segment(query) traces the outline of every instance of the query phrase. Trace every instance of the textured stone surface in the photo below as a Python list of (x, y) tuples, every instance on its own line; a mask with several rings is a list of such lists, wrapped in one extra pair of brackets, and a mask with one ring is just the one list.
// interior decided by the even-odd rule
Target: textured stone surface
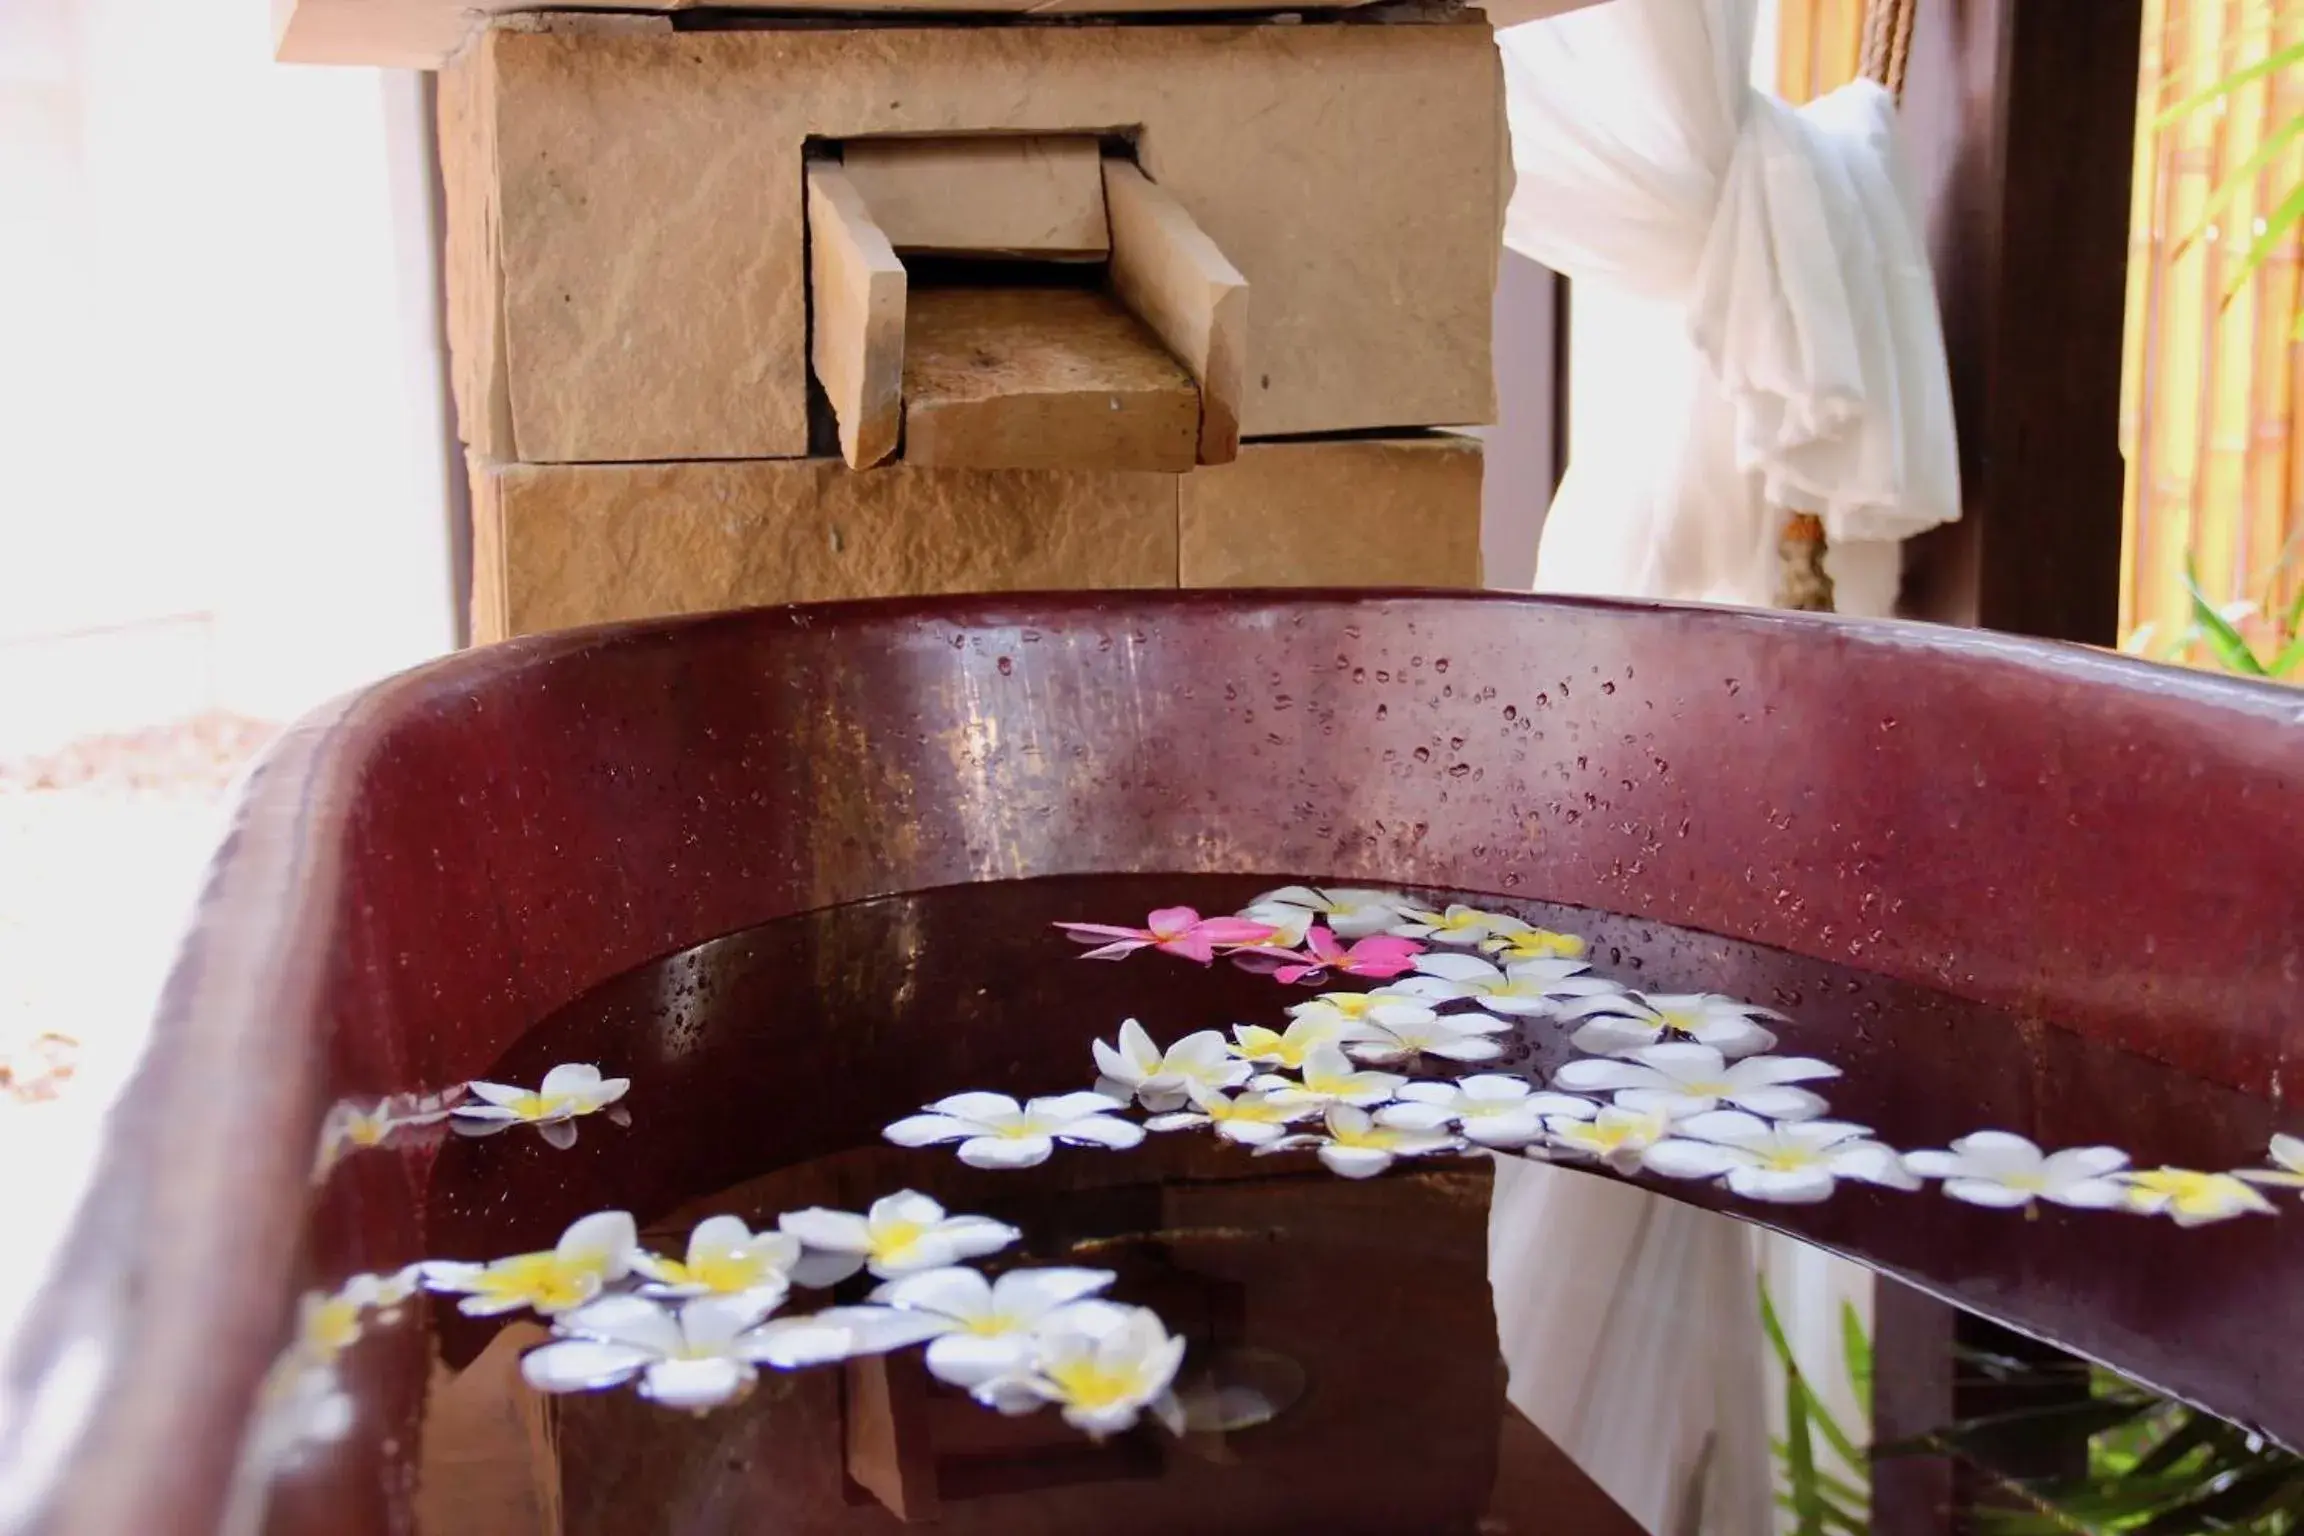
[(474, 634), (479, 641), (610, 620), (776, 603), (1005, 590), (1171, 587), (1176, 583), (1177, 478), (1171, 475), (930, 469), (896, 463), (859, 473), (832, 459), (650, 465), (474, 466)]
[(1482, 448), (1475, 438), (1436, 435), (1409, 439), (1245, 444), (1234, 464), (1200, 468), (1181, 482), (1178, 572), (1183, 586), (1479, 586)]
[(1192, 377), (1146, 325), (1104, 292), (1079, 289), (924, 289), (911, 295), (904, 340), (903, 377), (904, 458), (907, 462), (961, 467), (1189, 470), (1195, 462), (1201, 403)]
[(898, 133), (1128, 130), (1146, 173), (1177, 198), (1252, 286), (1241, 429), (1250, 436), (1478, 422), (1490, 416), (1489, 320), (1500, 225), (1501, 93), (1491, 34), (1474, 24), (897, 28), (609, 35), (487, 34), (477, 62), (489, 75), (500, 277), (502, 327), (468, 316), (458, 346), (502, 347), (517, 457), (534, 462), (795, 456), (806, 451), (806, 296), (801, 158), (803, 139)]

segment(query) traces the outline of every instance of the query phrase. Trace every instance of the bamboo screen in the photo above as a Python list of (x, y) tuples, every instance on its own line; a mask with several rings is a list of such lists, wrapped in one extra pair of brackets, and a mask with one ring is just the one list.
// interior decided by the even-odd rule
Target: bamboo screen
[[(2234, 288), (2233, 275), (2269, 211), (2304, 181), (2304, 137), (2275, 158), (2238, 196), (2204, 220), (2210, 194), (2248, 160), (2268, 132), (2304, 108), (2304, 71), (2289, 70), (2154, 132), (2162, 107), (2304, 35), (2304, 5), (2294, 0), (2145, 0), (2120, 433), (2127, 469), (2121, 625), (2124, 639), (2158, 656), (2182, 635), (2189, 621), (2182, 571), (2189, 551), (2211, 601), (2272, 598), (2276, 610), (2304, 586), (2304, 454), (2298, 450), (2294, 419), (2304, 398), (2304, 348), (2289, 337), (2299, 311), (2301, 265), (2294, 240), (2273, 253), (2252, 279)], [(1779, 0), (1778, 81), (1785, 97), (1800, 102), (1842, 83), (1857, 72), (1864, 0)], [(2266, 636), (2259, 618), (2241, 624), (2261, 650)], [(2284, 569), (2281, 556), (2293, 543), (2297, 557)]]
[[(2249, 159), (2268, 131), (2304, 107), (2304, 78), (2288, 70), (2155, 132), (2150, 125), (2163, 108), (2304, 34), (2304, 7), (2287, 0), (2146, 0), (2121, 428), (2128, 468), (2122, 616), (2123, 632), (2159, 655), (2189, 622), (2182, 575), (2189, 550), (2211, 601), (2273, 596), (2275, 608), (2293, 595), (2302, 572), (2282, 568), (2282, 553), (2304, 523), (2304, 477), (2294, 426), (2304, 352), (2290, 337), (2299, 301), (2297, 250), (2291, 239), (2236, 289), (2233, 277), (2268, 213), (2304, 181), (2304, 141), (2281, 153), (2231, 202), (2204, 219), (2210, 194)], [(2262, 619), (2242, 623), (2261, 650)]]

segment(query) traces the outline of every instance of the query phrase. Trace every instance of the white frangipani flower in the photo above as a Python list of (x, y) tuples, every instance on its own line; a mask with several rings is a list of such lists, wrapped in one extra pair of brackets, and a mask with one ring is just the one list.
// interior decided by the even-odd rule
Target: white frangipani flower
[(1058, 1142), (1126, 1150), (1141, 1143), (1143, 1127), (1114, 1116), (1115, 1103), (1104, 1094), (1089, 1091), (1034, 1099), (1020, 1106), (1014, 1098), (989, 1092), (971, 1092), (950, 1096), (927, 1106), (926, 1112), (890, 1124), (883, 1133), (889, 1141), (908, 1148), (959, 1140), (959, 1157), (970, 1166), (986, 1169), (1011, 1169), (1035, 1166), (1047, 1160)]
[(1582, 1093), (1612, 1092), (1617, 1106), (1678, 1119), (1708, 1111), (1725, 1102), (1769, 1118), (1783, 1120), (1813, 1118), (1828, 1108), (1822, 1097), (1791, 1084), (1840, 1076), (1839, 1069), (1814, 1058), (1753, 1056), (1730, 1065), (1717, 1048), (1688, 1041), (1672, 1041), (1640, 1048), (1628, 1059), (1586, 1058), (1568, 1062), (1553, 1076), (1556, 1087)]
[(412, 1264), (389, 1274), (357, 1273), (347, 1278), (334, 1292), (311, 1291), (299, 1298), (296, 1337), (289, 1351), (314, 1368), (332, 1366), (341, 1352), (361, 1337), (368, 1314), (373, 1312), (388, 1322), (420, 1286), (425, 1265)]
[(1321, 1109), (1338, 1104), (1359, 1107), (1381, 1104), (1394, 1098), (1406, 1079), (1401, 1075), (1357, 1068), (1336, 1044), (1317, 1046), (1306, 1057), (1299, 1078), (1292, 1080), (1274, 1073), (1253, 1079), (1253, 1086), (1269, 1095), (1270, 1102), (1281, 1107)]
[(1670, 1037), (1709, 1045), (1730, 1058), (1771, 1052), (1777, 1043), (1775, 1035), (1756, 1020), (1782, 1018), (1782, 1014), (1717, 994), (1644, 994), (1619, 990), (1610, 995), (1598, 995), (1559, 1007), (1560, 1018), (1587, 1020), (1571, 1039), (1577, 1049), (1593, 1055), (1625, 1054)]
[(633, 1267), (649, 1280), (639, 1288), (642, 1295), (667, 1299), (685, 1299), (710, 1295), (739, 1296), (759, 1295), (773, 1301), (780, 1301), (803, 1254), (801, 1239), (785, 1231), (750, 1232), (741, 1218), (729, 1214), (707, 1218), (692, 1229), (683, 1260), (675, 1261), (644, 1253), (634, 1256)]
[(1904, 1166), (1914, 1175), (1941, 1181), (1944, 1194), (1974, 1204), (2002, 1208), (2029, 1208), (2036, 1199), (2077, 1208), (2106, 1209), (2123, 1205), (2127, 1190), (2114, 1176), (2129, 1164), (2126, 1153), (2107, 1146), (2074, 1147), (2049, 1155), (2027, 1137), (1988, 1129), (1952, 1141), (1949, 1151), (1927, 1150), (1905, 1153)]
[(1462, 1062), (1493, 1060), (1504, 1053), (1503, 1045), (1491, 1037), (1511, 1032), (1512, 1024), (1479, 1011), (1442, 1016), (1428, 1005), (1399, 999), (1370, 1010), (1365, 1035), (1345, 1041), (1342, 1048), (1357, 1060), (1386, 1063), (1408, 1061), (1426, 1055)]
[(1251, 1091), (1229, 1096), (1217, 1090), (1195, 1089), (1191, 1109), (1152, 1117), (1146, 1123), (1148, 1131), (1163, 1132), (1209, 1127), (1229, 1141), (1252, 1147), (1266, 1145), (1282, 1136), (1287, 1125), (1317, 1113), (1317, 1106), (1306, 1103), (1278, 1104), (1268, 1092)]
[(1185, 1340), (1169, 1333), (1162, 1320), (1148, 1309), (1087, 1300), (1062, 1309), (1038, 1332), (1029, 1369), (985, 1381), (973, 1391), (978, 1401), (1009, 1414), (1027, 1413), (1049, 1403), (1060, 1405), (1065, 1421), (1097, 1438), (1125, 1431), (1168, 1396), (1185, 1351)]
[(1261, 1026), (1244, 1024), (1234, 1025), (1231, 1052), (1246, 1063), (1286, 1070), (1299, 1070), (1314, 1050), (1371, 1034), (1364, 1009), (1350, 1018), (1342, 1008), (1328, 1011), (1296, 1013), (1283, 1033)]
[(1117, 1047), (1095, 1040), (1091, 1048), (1101, 1074), (1095, 1090), (1123, 1106), (1134, 1100), (1151, 1112), (1179, 1110), (1188, 1100), (1193, 1088), (1230, 1089), (1246, 1081), (1253, 1068), (1237, 1057), (1220, 1031), (1204, 1030), (1187, 1035), (1163, 1053), (1136, 1019), (1128, 1019), (1120, 1028)]
[(1500, 964), (1549, 959), (1582, 960), (1587, 953), (1588, 943), (1582, 936), (1524, 925), (1513, 931), (1494, 934), (1480, 942), (1480, 949)]
[(1324, 1114), (1323, 1134), (1302, 1134), (1285, 1137), (1259, 1149), (1259, 1153), (1314, 1148), (1324, 1166), (1342, 1178), (1364, 1179), (1385, 1171), (1395, 1159), (1461, 1150), (1459, 1139), (1441, 1133), (1379, 1123), (1367, 1110), (1343, 1103), (1331, 1103)]
[(2126, 1208), (2141, 1215), (2167, 1215), (2180, 1226), (2188, 1227), (2216, 1222), (2247, 1214), (2275, 1214), (2275, 1208), (2249, 1183), (2230, 1174), (2165, 1167), (2122, 1174)]
[(1307, 1000), (1289, 1005), (1286, 1010), (1291, 1019), (1308, 1019), (1344, 1025), (1362, 1025), (1374, 1008), (1390, 1003), (1419, 1000), (1411, 994), (1400, 991), (1395, 983), (1388, 983), (1367, 991), (1324, 991)]
[(473, 1316), (492, 1316), (525, 1308), (549, 1316), (570, 1311), (592, 1300), (607, 1285), (625, 1278), (639, 1253), (636, 1224), (627, 1212), (611, 1211), (590, 1215), (570, 1225), (551, 1251), (521, 1254), (488, 1263), (430, 1262), (421, 1266), (422, 1282), (428, 1290), (464, 1294), (458, 1310)]
[(1488, 912), (1462, 904), (1451, 904), (1441, 911), (1411, 906), (1403, 909), (1386, 931), (1394, 936), (1420, 939), (1443, 945), (1471, 946), (1491, 937), (1527, 930), (1530, 925), (1510, 915)]
[(2304, 1138), (2282, 1133), (2271, 1136), (2268, 1153), (2269, 1168), (2237, 1170), (2235, 1176), (2250, 1183), (2281, 1187), (2304, 1189)]
[(1399, 1090), (1400, 1101), (1378, 1110), (1376, 1120), (1387, 1127), (1439, 1132), (1455, 1126), (1473, 1144), (1491, 1148), (1523, 1147), (1543, 1139), (1548, 1116), (1584, 1121), (1597, 1113), (1597, 1106), (1587, 1099), (1536, 1090), (1524, 1079), (1502, 1074), (1479, 1074), (1451, 1083), (1428, 1081), (1409, 1082)]
[(1385, 892), (1363, 889), (1290, 886), (1261, 894), (1237, 915), (1279, 930), (1280, 942), (1291, 948), (1301, 945), (1309, 928), (1317, 921), (1342, 939), (1352, 940), (1382, 933), (1396, 921), (1406, 899)]
[(1648, 1148), (1643, 1166), (1662, 1176), (1685, 1179), (1725, 1178), (1729, 1191), (1748, 1199), (1786, 1203), (1811, 1203), (1830, 1198), (1839, 1179), (1852, 1179), (1903, 1189), (1921, 1187), (1894, 1150), (1869, 1138), (1866, 1126), (1819, 1120), (1774, 1124), (1736, 1109), (1701, 1113), (1672, 1126), (1673, 1136)]
[(885, 1309), (847, 1308), (762, 1325), (777, 1301), (755, 1294), (749, 1297), (711, 1296), (686, 1301), (675, 1313), (639, 1295), (606, 1297), (557, 1320), (554, 1340), (527, 1352), (521, 1361), (523, 1378), (537, 1390), (556, 1393), (601, 1390), (639, 1377), (641, 1395), (669, 1407), (701, 1412), (738, 1400), (754, 1385), (759, 1364), (786, 1369), (900, 1347), (928, 1336), (924, 1321)]
[(1627, 1176), (1641, 1171), (1647, 1151), (1671, 1133), (1671, 1125), (1664, 1115), (1605, 1105), (1589, 1118), (1574, 1114), (1549, 1114), (1545, 1120), (1546, 1139), (1556, 1157), (1601, 1162), (1615, 1172)]
[[(887, 1279), (919, 1271), (950, 1266), (1006, 1248), (1022, 1236), (1018, 1228), (980, 1216), (950, 1216), (936, 1200), (907, 1189), (878, 1199), (865, 1215), (813, 1207), (780, 1215), (779, 1229), (804, 1243), (812, 1260), (820, 1254), (850, 1260), (846, 1274), (867, 1266), (874, 1276)], [(828, 1284), (838, 1277), (829, 1266), (810, 1276), (810, 1283)]]
[(1417, 956), (1413, 963), (1418, 974), (1395, 981), (1393, 990), (1430, 1001), (1472, 1000), (1486, 1010), (1518, 1016), (1558, 1013), (1566, 1001), (1621, 994), (1618, 984), (1585, 973), (1588, 968), (1580, 961), (1545, 959), (1517, 962), (1505, 969), (1474, 955), (1449, 952), (1433, 952)]
[(610, 1108), (628, 1092), (629, 1078), (603, 1078), (596, 1066), (589, 1064), (564, 1064), (551, 1068), (536, 1091), (482, 1080), (468, 1084), (470, 1097), (449, 1111), (457, 1130), (482, 1136), (516, 1124), (533, 1125), (547, 1143), (564, 1150), (578, 1139), (573, 1119)]
[(1116, 1277), (1112, 1271), (1080, 1268), (1015, 1269), (992, 1281), (971, 1267), (948, 1267), (908, 1276), (882, 1285), (873, 1294), (872, 1301), (917, 1315), (933, 1335), (924, 1360), (930, 1373), (953, 1385), (971, 1389), (995, 1378), (1024, 1372), (1031, 1366), (1036, 1338), (1044, 1329), (1063, 1326), (1062, 1310), (1106, 1288)]

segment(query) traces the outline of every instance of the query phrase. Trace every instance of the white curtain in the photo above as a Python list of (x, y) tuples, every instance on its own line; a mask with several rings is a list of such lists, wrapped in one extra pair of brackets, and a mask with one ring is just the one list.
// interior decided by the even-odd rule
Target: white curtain
[(1859, 81), (1796, 111), (1749, 85), (1757, 0), (1611, 0), (1607, 4), (1500, 32), (1517, 182), (1505, 226), (1507, 244), (1575, 280), (1578, 321), (1608, 360), (1574, 378), (1567, 476), (1546, 520), (1537, 589), (1766, 605), (1776, 591), (1778, 534), (1791, 512), (1815, 513), (1825, 524), (1842, 611), (1887, 612), (1895, 597), (1898, 541), (1959, 515), (1957, 464), (1943, 346), (1914, 191), (1894, 149), (1894, 104), (1876, 84)]
[[(1750, 84), (1757, 0), (1613, 0), (1593, 8), (1500, 31), (1516, 172), (1506, 243), (1575, 280), (1574, 367), (1567, 474), (1543, 528), (1537, 590), (1768, 605), (1777, 591), (1779, 532), (1795, 511), (1822, 518), (1840, 611), (1885, 615), (1895, 604), (1901, 540), (1959, 515), (1957, 457), (1941, 333), (1914, 192), (1894, 150), (1894, 103), (1865, 81), (1795, 111)], [(1818, 1251), (1597, 1177), (1500, 1159), (1490, 1236), (1491, 1270), (1512, 1401), (1655, 1536), (1764, 1536), (1775, 1528), (1768, 1435), (1781, 1410), (1757, 1319), (1757, 1271), (1765, 1267), (1803, 1364), (1820, 1383), (1837, 1383), (1839, 1303), (1849, 1299), (1869, 1319), (1869, 1275)], [(1845, 1418), (1861, 1424), (1859, 1404), (1835, 1402)]]

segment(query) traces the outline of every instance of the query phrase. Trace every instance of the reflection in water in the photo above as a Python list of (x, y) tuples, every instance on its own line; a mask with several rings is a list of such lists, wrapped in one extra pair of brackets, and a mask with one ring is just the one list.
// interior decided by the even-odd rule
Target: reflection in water
[[(1998, 1014), (1834, 967), (1600, 915), (1388, 903), (1376, 893), (1291, 888), (1250, 905), (1250, 881), (1128, 879), (1024, 882), (865, 903), (729, 936), (605, 984), (485, 1065), (487, 1119), (549, 1127), (629, 1103), (631, 1132), (562, 1146), (542, 1135), (386, 1144), (323, 1188), (314, 1256), (376, 1256), (376, 1191), (407, 1177), (425, 1192), (409, 1253), (465, 1261), (426, 1271), (444, 1294), (387, 1350), (345, 1357), (358, 1423), (308, 1474), (353, 1490), (413, 1485), (426, 1531), (854, 1531), (919, 1520), (989, 1531), (1622, 1530), (1623, 1520), (1511, 1404), (1525, 1402), (1592, 1473), (1634, 1464), (1665, 1486), (1707, 1489), (1709, 1532), (1728, 1498), (1768, 1499), (1766, 1449), (1726, 1444), (1710, 1425), (1756, 1422), (1757, 1385), (1713, 1358), (1758, 1359), (1746, 1229), (1700, 1217), (1688, 1230), (1727, 1232), (1744, 1282), (1694, 1306), (1639, 1283), (1656, 1250), (1580, 1223), (1574, 1248), (1545, 1220), (1490, 1232), (1490, 1178), (1576, 1190), (1622, 1207), (1626, 1235), (1655, 1229), (1649, 1192), (1524, 1161), (1523, 1153), (1655, 1177), (1702, 1205), (1757, 1198), (1771, 1222), (1924, 1272), (1956, 1253), (2020, 1270), (2025, 1294), (2054, 1294), (2149, 1351), (2152, 1290), (2276, 1265), (2292, 1223), (2241, 1223), (2194, 1232), (2091, 1209), (2093, 1180), (2185, 1219), (2250, 1184), (2222, 1173), (2123, 1182), (2103, 1157), (2039, 1151), (2118, 1145), (2201, 1170), (2261, 1160), (2264, 1106)], [(1672, 1419), (1625, 1383), (1685, 1383), (1690, 1405)], [(2038, 1219), (1978, 1207), (1982, 1185), (2025, 1196)], [(1571, 1311), (1609, 1324), (1566, 1342), (1541, 1325)], [(1921, 1176), (1947, 1181), (1953, 1200), (1909, 1193)], [(1075, 921), (1151, 910), (1142, 928)], [(1889, 1148), (1945, 1149), (1910, 1166)]]

